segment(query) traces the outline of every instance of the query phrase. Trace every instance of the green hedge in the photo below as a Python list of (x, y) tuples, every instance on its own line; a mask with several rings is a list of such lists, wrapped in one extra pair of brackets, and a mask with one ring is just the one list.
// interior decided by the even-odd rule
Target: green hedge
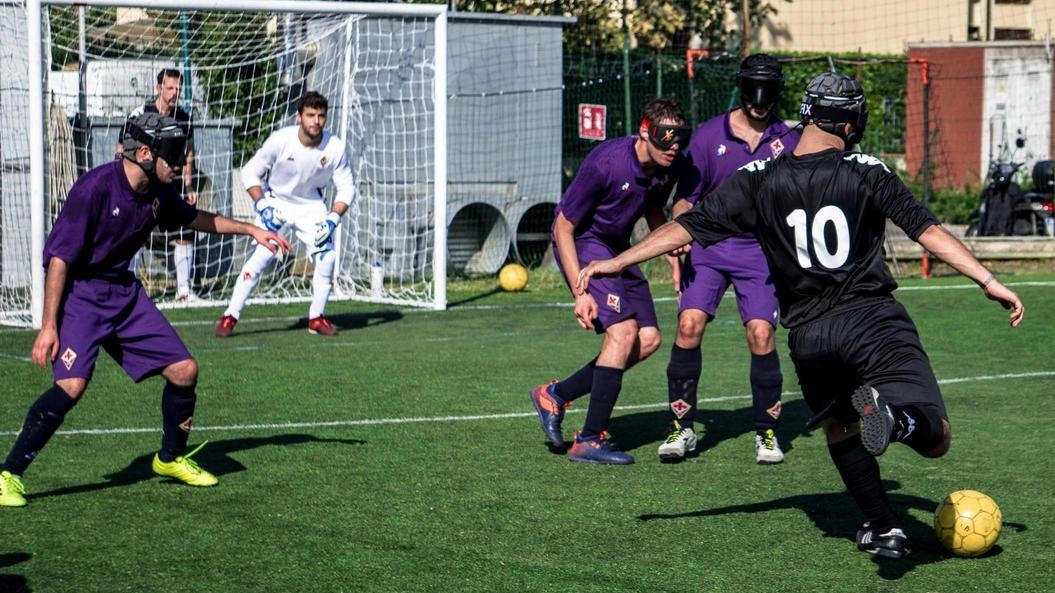
[[(597, 142), (578, 138), (577, 111), (580, 102), (607, 105), (607, 138), (626, 135), (627, 123), (634, 129), (644, 102), (657, 95), (672, 97), (681, 103), (694, 126), (738, 104), (734, 78), (741, 58), (725, 53), (694, 62), (691, 85), (684, 53), (657, 54), (631, 50), (626, 59), (630, 85), (630, 115), (626, 114), (623, 53), (595, 50), (577, 51), (566, 48), (564, 56), (564, 141), (563, 162), (564, 188), (570, 182), (582, 160)], [(903, 155), (905, 144), (905, 108), (906, 76), (910, 74), (906, 57), (858, 54), (774, 53), (783, 61), (786, 87), (777, 112), (785, 119), (796, 121), (803, 89), (814, 76), (831, 68), (860, 80), (868, 98), (869, 124), (862, 147), (863, 152), (881, 155)], [(962, 224), (977, 205), (978, 187), (959, 190), (938, 190), (929, 195), (928, 204), (939, 218), (947, 223)], [(922, 179), (905, 179), (919, 199), (924, 199)]]

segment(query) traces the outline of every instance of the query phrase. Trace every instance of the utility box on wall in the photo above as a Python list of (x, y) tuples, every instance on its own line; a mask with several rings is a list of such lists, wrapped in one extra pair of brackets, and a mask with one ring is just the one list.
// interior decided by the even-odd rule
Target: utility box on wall
[[(932, 170), (932, 186), (939, 188), (976, 187), (983, 182), (990, 160), (1005, 159), (1025, 163), (1023, 171), (1030, 170), (1034, 162), (1054, 157), (1052, 131), (1053, 85), (1051, 49), (1044, 42), (1003, 42), (934, 44), (914, 44), (909, 46), (909, 66), (906, 84), (906, 164), (910, 175), (918, 175), (923, 167), (924, 117), (924, 81), (928, 86), (926, 94), (929, 159)], [(1026, 141), (1024, 147), (1016, 150), (1015, 141), (1020, 136)]]

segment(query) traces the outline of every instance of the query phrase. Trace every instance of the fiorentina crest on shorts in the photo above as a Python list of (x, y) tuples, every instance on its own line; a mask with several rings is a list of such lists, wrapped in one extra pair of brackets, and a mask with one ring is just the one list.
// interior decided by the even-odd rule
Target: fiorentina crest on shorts
[(621, 312), (621, 301), (619, 296), (608, 293), (606, 301), (606, 305), (611, 309), (618, 313)]
[(68, 346), (61, 356), (60, 359), (67, 370), (71, 369), (78, 355)]

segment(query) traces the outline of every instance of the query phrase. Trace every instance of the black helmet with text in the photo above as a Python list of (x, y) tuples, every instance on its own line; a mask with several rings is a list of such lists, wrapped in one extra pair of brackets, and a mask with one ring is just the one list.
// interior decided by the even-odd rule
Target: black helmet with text
[[(826, 72), (813, 78), (807, 86), (800, 107), (800, 117), (803, 125), (812, 123), (824, 131), (843, 138), (848, 149), (860, 142), (866, 129), (868, 116), (865, 94), (859, 82), (847, 76), (833, 72)], [(852, 129), (847, 133), (844, 124), (851, 123)]]

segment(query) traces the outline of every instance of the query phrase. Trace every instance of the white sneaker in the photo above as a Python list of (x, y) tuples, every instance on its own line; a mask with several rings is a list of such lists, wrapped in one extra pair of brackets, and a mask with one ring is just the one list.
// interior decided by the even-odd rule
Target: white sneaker
[(687, 453), (696, 451), (697, 441), (693, 428), (683, 428), (675, 421), (667, 438), (658, 448), (658, 454), (661, 460), (679, 460), (684, 458)]
[(779, 446), (779, 442), (772, 428), (755, 434), (756, 458), (758, 464), (775, 464), (780, 463), (784, 460), (784, 455)]

